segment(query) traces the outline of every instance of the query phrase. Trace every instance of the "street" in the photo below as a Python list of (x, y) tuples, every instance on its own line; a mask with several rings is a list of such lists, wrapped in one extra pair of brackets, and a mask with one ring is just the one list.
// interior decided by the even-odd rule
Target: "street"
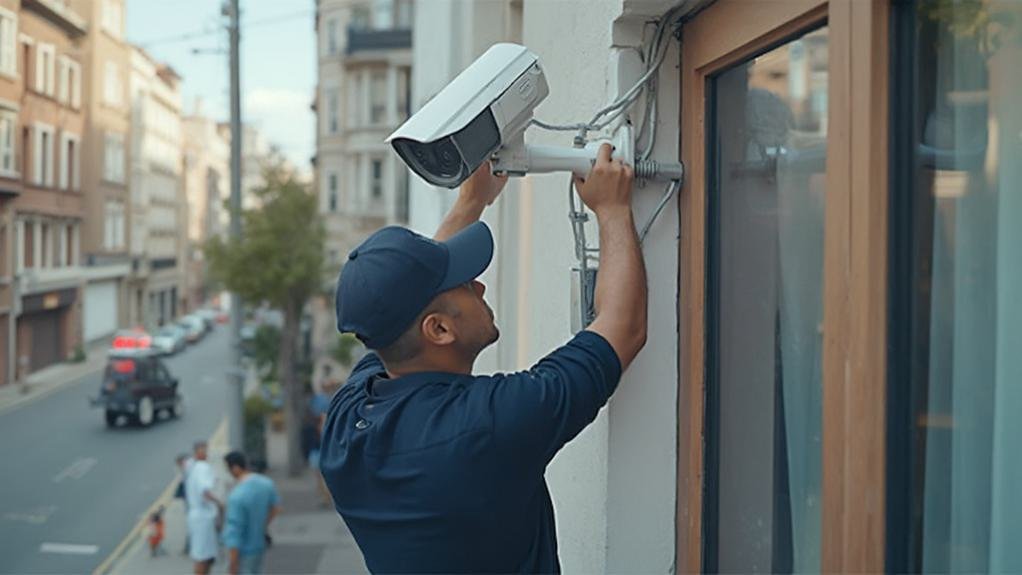
[(104, 423), (102, 410), (89, 407), (88, 398), (98, 392), (102, 373), (86, 376), (51, 395), (0, 416), (0, 457), (3, 469), (0, 482), (0, 573), (88, 573), (101, 563), (135, 525), (140, 516), (166, 488), (175, 475), (174, 456), (189, 449), (194, 440), (209, 438), (223, 417), (226, 394), (224, 373), (229, 361), (229, 330), (221, 325), (200, 342), (165, 361), (173, 376), (178, 377), (186, 411), (182, 419), (160, 420), (147, 429), (127, 425), (108, 430)]

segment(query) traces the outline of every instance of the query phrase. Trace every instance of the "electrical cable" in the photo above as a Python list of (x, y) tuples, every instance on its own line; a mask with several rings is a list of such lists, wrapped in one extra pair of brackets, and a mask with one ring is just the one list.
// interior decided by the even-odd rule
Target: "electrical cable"
[[(223, 34), (223, 27), (219, 26), (215, 28), (206, 28), (202, 30), (173, 36), (167, 36), (149, 41), (137, 43), (145, 49), (155, 46), (164, 44), (181, 42)], [(304, 9), (299, 11), (284, 13), (275, 16), (258, 19), (243, 23), (242, 31), (263, 26), (306, 17), (314, 15), (314, 10)]]
[(671, 198), (680, 186), (680, 180), (671, 180), (668, 184), (667, 188), (659, 203), (643, 227), (639, 234), (640, 245), (643, 243), (653, 224), (659, 216)]

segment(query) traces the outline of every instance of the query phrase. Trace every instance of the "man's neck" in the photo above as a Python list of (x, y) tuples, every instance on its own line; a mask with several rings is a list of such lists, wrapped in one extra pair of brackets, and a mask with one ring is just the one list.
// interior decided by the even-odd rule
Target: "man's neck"
[(387, 371), (388, 377), (395, 379), (416, 373), (429, 372), (436, 372), (449, 373), (461, 375), (471, 375), (473, 370), (475, 358), (468, 360), (449, 357), (440, 357), (436, 358), (425, 358), (397, 366), (392, 368), (388, 366)]

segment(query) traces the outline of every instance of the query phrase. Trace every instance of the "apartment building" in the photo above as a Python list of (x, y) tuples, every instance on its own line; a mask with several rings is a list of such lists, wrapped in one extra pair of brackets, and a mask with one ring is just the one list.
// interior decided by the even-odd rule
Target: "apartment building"
[(181, 114), (180, 78), (173, 69), (152, 59), (143, 49), (132, 46), (130, 57), (131, 70), (129, 84), (131, 108), (130, 157), (130, 235), (129, 249), (133, 266), (128, 298), (136, 304), (129, 311), (129, 323), (154, 329), (174, 320), (187, 305), (185, 277), (187, 241), (187, 199), (184, 188), (183, 155), (183, 132)]
[(79, 234), (83, 215), (83, 188), (80, 174), (83, 125), (81, 44), (86, 31), (86, 21), (63, 2), (36, 0), (0, 3), (0, 190), (3, 228), (0, 258), (0, 381), (12, 382), (48, 365), (67, 359), (81, 342), (82, 295), (78, 251)]
[(85, 279), (84, 338), (89, 342), (105, 337), (129, 321), (129, 308), (136, 312), (143, 305), (128, 295), (138, 296), (129, 289), (128, 282), (138, 264), (132, 261), (129, 250), (131, 232), (128, 151), (131, 121), (128, 82), (130, 70), (129, 47), (124, 39), (124, 0), (71, 0), (70, 5), (87, 20), (88, 30), (81, 43), (83, 78), (83, 111), (85, 116), (81, 178), (84, 189), (84, 214), (80, 243), (80, 248)]

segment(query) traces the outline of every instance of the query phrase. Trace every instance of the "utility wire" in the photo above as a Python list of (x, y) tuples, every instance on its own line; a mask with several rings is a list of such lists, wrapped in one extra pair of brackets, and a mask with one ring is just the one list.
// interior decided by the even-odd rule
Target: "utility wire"
[[(173, 43), (184, 42), (216, 35), (222, 35), (225, 30), (225, 26), (220, 26), (215, 28), (208, 28), (187, 33), (159, 38), (149, 41), (139, 43), (140, 47), (147, 48), (154, 46)], [(314, 15), (314, 11), (306, 9), (301, 11), (286, 13), (270, 17), (258, 19), (243, 23), (242, 30), (248, 30), (252, 28), (257, 28), (303, 18)]]

